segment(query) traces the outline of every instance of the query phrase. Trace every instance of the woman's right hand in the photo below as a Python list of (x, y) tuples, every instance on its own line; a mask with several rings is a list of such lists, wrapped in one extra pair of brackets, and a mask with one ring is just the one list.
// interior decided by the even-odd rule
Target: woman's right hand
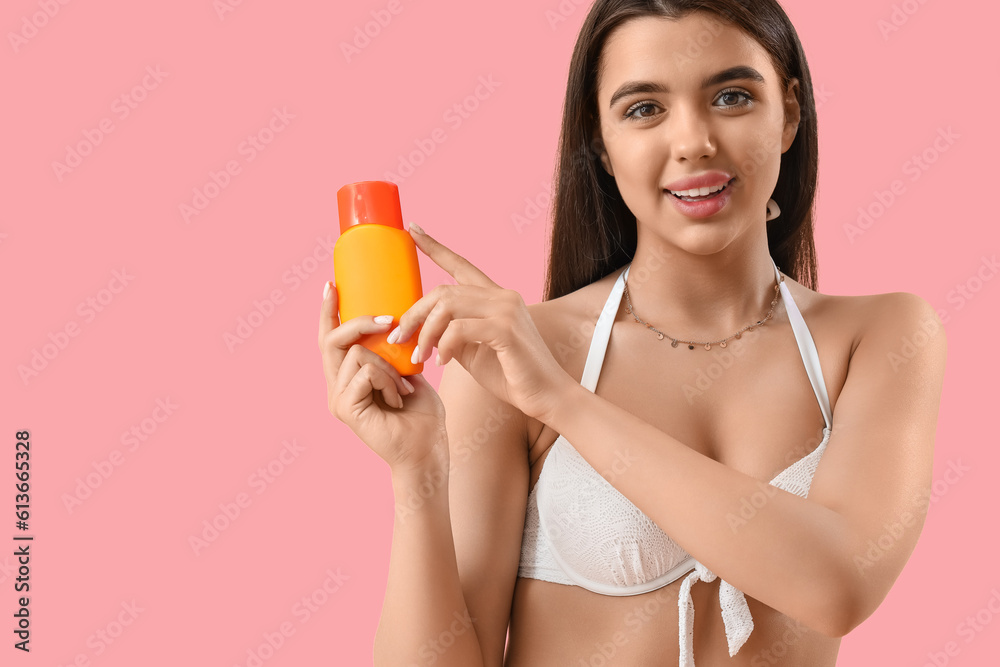
[(440, 458), (448, 453), (444, 406), (438, 394), (422, 374), (410, 376), (412, 391), (396, 369), (383, 358), (356, 342), (365, 334), (388, 331), (394, 323), (377, 324), (372, 316), (359, 316), (340, 324), (336, 289), (328, 281), (321, 309), (319, 328), (319, 343), (328, 390), (328, 407), (331, 413), (346, 425), (395, 471), (407, 467), (416, 468), (429, 463), (440, 464)]

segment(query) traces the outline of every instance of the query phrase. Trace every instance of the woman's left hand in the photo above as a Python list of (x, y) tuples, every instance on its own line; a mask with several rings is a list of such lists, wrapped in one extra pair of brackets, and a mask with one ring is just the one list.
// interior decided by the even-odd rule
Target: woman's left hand
[(502, 288), (471, 263), (411, 224), (410, 233), (418, 248), (457, 281), (458, 285), (439, 285), (416, 301), (400, 318), (396, 343), (406, 342), (419, 328), (416, 363), (429, 360), (437, 346), (441, 366), (454, 357), (484, 387), (500, 399), (511, 404), (530, 417), (544, 421), (552, 412), (571, 378), (555, 360), (536, 327), (520, 294), (513, 290)]

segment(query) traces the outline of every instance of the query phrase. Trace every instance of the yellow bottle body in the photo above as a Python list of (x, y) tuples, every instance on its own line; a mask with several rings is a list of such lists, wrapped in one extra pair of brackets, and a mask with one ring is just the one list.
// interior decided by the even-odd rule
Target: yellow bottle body
[(399, 323), (399, 318), (423, 295), (416, 247), (408, 231), (382, 224), (357, 224), (344, 231), (335, 243), (333, 255), (335, 282), (341, 323), (362, 315), (370, 316), (393, 315), (393, 324), (383, 333), (364, 334), (357, 342), (385, 359), (403, 376), (412, 375), (423, 371), (423, 363), (412, 364), (411, 358), (419, 329), (403, 344), (391, 344), (386, 341), (389, 332)]

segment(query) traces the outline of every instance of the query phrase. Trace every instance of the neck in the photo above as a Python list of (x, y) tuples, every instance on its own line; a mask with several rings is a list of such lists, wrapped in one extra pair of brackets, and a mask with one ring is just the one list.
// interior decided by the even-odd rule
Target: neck
[(766, 244), (751, 251), (723, 252), (706, 255), (691, 254), (672, 246), (638, 246), (627, 279), (629, 296), (635, 315), (674, 338), (697, 341), (721, 339), (765, 317), (775, 296), (776, 277)]

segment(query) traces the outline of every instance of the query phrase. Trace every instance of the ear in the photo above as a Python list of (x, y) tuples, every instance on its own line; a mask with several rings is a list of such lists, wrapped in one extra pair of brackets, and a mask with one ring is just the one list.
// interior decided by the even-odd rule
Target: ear
[(790, 147), (793, 142), (796, 135), (800, 120), (800, 106), (798, 102), (799, 82), (798, 78), (792, 78), (789, 82), (784, 102), (785, 120), (782, 135), (782, 153), (786, 152)]
[(602, 138), (600, 135), (598, 130), (594, 135), (590, 143), (591, 150), (599, 155), (602, 164), (604, 169), (610, 176), (614, 177), (613, 168)]

